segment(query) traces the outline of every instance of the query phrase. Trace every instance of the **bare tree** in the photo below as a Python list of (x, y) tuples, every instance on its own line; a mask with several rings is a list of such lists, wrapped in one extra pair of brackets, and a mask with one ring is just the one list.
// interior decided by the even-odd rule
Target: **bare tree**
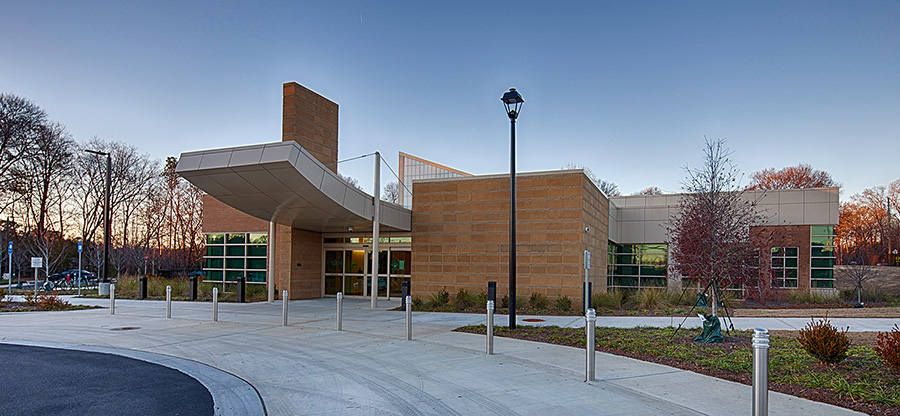
[(29, 170), (25, 168), (24, 161), (33, 142), (47, 123), (47, 115), (40, 107), (28, 100), (11, 94), (0, 94), (0, 213), (4, 212), (15, 202), (26, 195), (26, 184)]
[(641, 190), (633, 194), (634, 195), (662, 195), (664, 194), (662, 190), (661, 191), (658, 187), (652, 186)]
[(363, 189), (356, 178), (351, 177), (340, 174), (338, 174), (339, 177), (348, 183), (348, 184), (361, 191), (363, 191)]
[(621, 194), (616, 184), (612, 182), (600, 179), (591, 169), (583, 165), (579, 165), (574, 163), (569, 163), (561, 169), (582, 169), (585, 173), (598, 187), (607, 197), (619, 196)]
[(861, 304), (861, 293), (863, 284), (879, 276), (881, 270), (876, 266), (872, 264), (874, 258), (878, 258), (865, 248), (860, 248), (845, 258), (848, 262), (841, 269), (839, 277), (853, 284), (857, 291), (857, 303)]
[(698, 280), (702, 286), (711, 288), (713, 316), (718, 316), (716, 295), (718, 291), (734, 283), (752, 283), (761, 280), (758, 246), (751, 239), (751, 226), (761, 223), (762, 218), (755, 213), (754, 205), (742, 197), (742, 192), (737, 183), (738, 173), (729, 158), (731, 151), (724, 146), (724, 140), (706, 140), (703, 167), (692, 169), (685, 167), (689, 177), (684, 186), (685, 194), (682, 198), (678, 213), (670, 219), (667, 229), (671, 253), (670, 264), (675, 271), (688, 278)]
[(399, 202), (400, 194), (400, 187), (398, 182), (394, 181), (395, 182), (390, 182), (384, 186), (383, 192), (381, 198), (384, 202), (385, 201), (397, 204)]

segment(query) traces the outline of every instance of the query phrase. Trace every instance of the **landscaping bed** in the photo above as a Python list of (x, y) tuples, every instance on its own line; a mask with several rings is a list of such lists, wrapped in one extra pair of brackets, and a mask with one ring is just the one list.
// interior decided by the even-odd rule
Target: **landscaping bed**
[(0, 290), (0, 313), (7, 312), (23, 312), (46, 311), (65, 311), (91, 309), (101, 308), (99, 306), (77, 305), (73, 305), (53, 294), (39, 294), (36, 296), (32, 294), (25, 295), (25, 302), (20, 302), (2, 301), (5, 297), (5, 291)]
[[(771, 390), (876, 415), (900, 415), (900, 371), (890, 368), (876, 355), (870, 345), (874, 342), (874, 334), (863, 335), (850, 341), (860, 341), (861, 345), (851, 345), (848, 358), (837, 364), (822, 364), (808, 354), (795, 338), (797, 331), (772, 331), (769, 353), (769, 377)], [(698, 332), (665, 328), (639, 328), (629, 329), (598, 327), (596, 333), (597, 350), (604, 352), (662, 364), (746, 384), (751, 385), (752, 369), (751, 332), (734, 332), (725, 335), (725, 342), (718, 344), (698, 344), (691, 342)], [(573, 328), (520, 326), (515, 330), (497, 326), (494, 331), (495, 335), (532, 341), (585, 348), (584, 328)], [(461, 332), (484, 334), (486, 326), (480, 325), (457, 328)]]

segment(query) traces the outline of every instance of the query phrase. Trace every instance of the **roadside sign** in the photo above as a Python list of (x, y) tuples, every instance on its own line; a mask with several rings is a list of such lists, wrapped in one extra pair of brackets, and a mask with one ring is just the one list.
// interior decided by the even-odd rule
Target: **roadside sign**
[(77, 250), (80, 254), (82, 251), (83, 244), (82, 242), (78, 242), (77, 245)]
[(8, 255), (11, 255), (13, 251), (13, 243), (10, 241), (8, 244)]
[(31, 260), (31, 267), (34, 268), (39, 268), (43, 267), (43, 258), (41, 257), (32, 257)]
[(144, 255), (143, 259), (145, 260), (143, 261), (148, 261), (149, 259), (149, 255)]
[(591, 252), (585, 249), (584, 254), (584, 265), (585, 269), (590, 269), (591, 257)]

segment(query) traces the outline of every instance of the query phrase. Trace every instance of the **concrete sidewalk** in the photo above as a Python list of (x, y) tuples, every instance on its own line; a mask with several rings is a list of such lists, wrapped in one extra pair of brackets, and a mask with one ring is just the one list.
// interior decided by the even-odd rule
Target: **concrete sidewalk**
[[(451, 332), (456, 326), (485, 323), (482, 315), (414, 312), (414, 341), (406, 341), (404, 312), (388, 311), (400, 303), (381, 301), (378, 309), (370, 309), (367, 300), (344, 299), (343, 332), (335, 331), (335, 299), (290, 301), (289, 327), (282, 327), (281, 303), (219, 304), (219, 322), (213, 322), (210, 303), (173, 302), (173, 319), (165, 319), (165, 301), (116, 300), (116, 316), (105, 309), (79, 311), (0, 314), (0, 342), (27, 340), (119, 348), (165, 355), (199, 362), (241, 377), (257, 389), (270, 415), (320, 414), (501, 415), (561, 414), (628, 415), (668, 414), (675, 415), (729, 415), (750, 413), (751, 387), (678, 369), (607, 354), (597, 353), (597, 382), (584, 383), (584, 350), (496, 337), (494, 356), (484, 355), (485, 336)], [(770, 392), (770, 414), (814, 414), (818, 416), (858, 414), (849, 410)], [(582, 317), (542, 317), (540, 324), (583, 326)], [(601, 318), (599, 325), (650, 325), (645, 321)], [(76, 299), (71, 302), (108, 306), (106, 299)], [(505, 324), (505, 316), (497, 316), (499, 325)], [(125, 327), (139, 327), (133, 330), (112, 330)]]

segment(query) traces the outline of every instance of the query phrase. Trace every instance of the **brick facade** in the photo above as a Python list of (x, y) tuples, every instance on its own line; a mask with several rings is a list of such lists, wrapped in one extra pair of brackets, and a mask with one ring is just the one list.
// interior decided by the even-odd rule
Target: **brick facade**
[(288, 82), (283, 85), (283, 141), (293, 140), (297, 142), (318, 160), (329, 167), (332, 171), (337, 172), (338, 142), (338, 105), (331, 101), (295, 82)]
[[(783, 225), (781, 226), (761, 226), (751, 228), (751, 236), (763, 242), (766, 248), (777, 247), (798, 247), (798, 286), (795, 290), (806, 292), (810, 291), (811, 256), (810, 252), (811, 242), (810, 225)], [(771, 265), (771, 251), (763, 249), (760, 256), (760, 260), (764, 270), (768, 270), (768, 265)], [(785, 291), (793, 289), (777, 289)]]
[[(412, 283), (417, 294), (433, 293), (443, 289), (453, 294), (461, 288), (476, 293), (486, 290), (487, 281), (497, 281), (499, 294), (508, 293), (509, 231), (509, 177), (492, 176), (419, 181), (413, 183), (412, 246)], [(581, 170), (517, 175), (517, 294), (526, 297), (535, 292), (554, 297), (565, 295), (570, 297), (576, 306), (580, 303), (583, 278), (583, 251), (588, 248), (593, 254), (593, 288), (596, 293), (605, 289), (608, 201)]]
[(246, 214), (231, 207), (209, 195), (203, 194), (202, 227), (202, 233), (250, 232), (268, 232), (268, 222), (264, 220)]
[(288, 290), (290, 299), (307, 299), (320, 297), (323, 283), (322, 274), (322, 238), (320, 233), (301, 230), (284, 225), (276, 225), (276, 274), (275, 279), (277, 291)]

